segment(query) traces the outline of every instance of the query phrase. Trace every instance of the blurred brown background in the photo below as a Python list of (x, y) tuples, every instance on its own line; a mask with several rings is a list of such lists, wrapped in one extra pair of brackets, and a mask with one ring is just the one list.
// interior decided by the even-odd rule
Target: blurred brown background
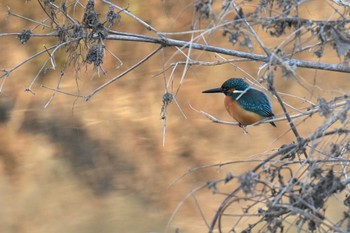
[[(221, 178), (229, 171), (238, 176), (254, 164), (239, 163), (228, 166), (202, 169), (177, 180), (190, 168), (230, 161), (262, 158), (264, 153), (295, 140), (286, 122), (279, 122), (276, 129), (267, 124), (249, 128), (247, 135), (238, 127), (214, 124), (190, 108), (189, 104), (196, 108), (210, 113), (223, 120), (231, 120), (223, 108), (223, 95), (201, 95), (202, 90), (218, 86), (228, 78), (247, 76), (240, 68), (256, 78), (261, 63), (249, 62), (235, 63), (240, 69), (229, 64), (218, 66), (191, 66), (176, 98), (187, 119), (185, 119), (174, 102), (169, 107), (167, 117), (166, 146), (162, 145), (162, 123), (160, 116), (164, 86), (162, 71), (163, 58), (160, 52), (145, 64), (101, 91), (88, 102), (58, 93), (48, 107), (44, 108), (53, 92), (40, 87), (41, 83), (55, 89), (65, 57), (64, 50), (57, 60), (58, 70), (48, 70), (40, 76), (33, 88), (36, 95), (24, 91), (32, 81), (47, 57), (40, 57), (24, 65), (11, 74), (4, 84), (0, 98), (0, 232), (85, 232), (163, 232), (175, 208), (190, 191), (210, 180)], [(114, 68), (120, 64), (107, 51), (103, 66), (108, 75), (100, 75), (91, 65), (85, 66), (76, 74), (71, 67), (66, 69), (60, 88), (68, 92), (76, 92), (78, 81), (80, 94), (84, 95), (129, 67), (155, 49), (157, 45), (117, 41), (107, 41), (105, 47), (123, 61), (123, 66), (119, 69)], [(281, 92), (299, 97), (283, 96), (284, 100), (297, 109), (303, 110), (310, 105), (302, 99), (308, 99), (315, 103), (319, 95), (328, 100), (336, 96), (349, 92), (350, 84), (347, 74), (302, 69), (298, 69), (298, 73), (303, 79), (304, 88), (293, 80), (276, 77), (276, 87)], [(129, 10), (159, 30), (165, 32), (178, 32), (190, 30), (193, 18), (193, 1), (117, 1), (123, 8), (129, 4)], [(2, 55), (0, 59), (1, 68), (10, 69), (36, 52), (56, 43), (55, 39), (33, 38), (24, 46), (13, 36), (1, 37), (0, 47)], [(0, 4), (1, 32), (19, 32), (23, 29), (31, 29), (34, 25), (20, 19), (7, 16), (7, 5), (15, 13), (38, 20), (46, 18), (36, 1), (19, 1), (1, 0)], [(187, 232), (206, 232), (206, 227), (193, 198), (189, 198), (180, 209), (171, 225), (171, 231), (178, 228)], [(335, 13), (328, 1), (309, 1), (300, 12), (303, 17), (315, 19), (329, 19)], [(211, 194), (210, 190), (203, 190), (195, 196), (209, 222), (223, 197)], [(154, 35), (123, 13), (121, 23), (114, 28), (120, 31)], [(307, 136), (324, 121), (316, 115), (299, 125), (300, 134)], [(220, 31), (205, 36), (207, 43), (228, 48), (241, 49), (231, 45)], [(186, 58), (180, 54), (173, 56), (176, 49), (165, 48), (166, 65)], [(286, 38), (271, 38), (259, 28), (263, 41), (272, 49)], [(212, 61), (218, 59), (215, 54), (193, 51), (193, 59)], [(339, 59), (330, 47), (326, 49), (327, 56), (318, 60), (324, 62), (339, 63)], [(168, 91), (176, 92), (183, 69), (181, 65), (174, 74), (174, 87)], [(296, 58), (317, 60), (310, 50)], [(272, 100), (276, 116), (283, 116), (277, 101)], [(172, 37), (188, 41), (191, 35), (178, 35)], [(98, 12), (104, 12), (107, 8), (98, 2)], [(254, 9), (258, 1), (250, 1), (246, 4)], [(74, 17), (82, 19), (79, 5)], [(202, 20), (199, 24), (204, 27), (209, 21)], [(214, 5), (214, 10), (220, 11), (220, 5)], [(227, 185), (227, 190), (233, 189), (234, 184)], [(263, 53), (257, 46), (255, 53)], [(168, 70), (166, 74), (167, 80), (172, 70)], [(41, 29), (36, 29), (35, 33), (41, 33)], [(289, 109), (293, 114), (297, 111)]]

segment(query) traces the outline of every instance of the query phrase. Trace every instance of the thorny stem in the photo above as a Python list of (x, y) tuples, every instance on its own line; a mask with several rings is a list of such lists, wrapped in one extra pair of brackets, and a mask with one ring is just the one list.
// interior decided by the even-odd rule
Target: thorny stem
[[(286, 146), (282, 147), (276, 152), (257, 165), (256, 167), (251, 170), (251, 172), (255, 173), (256, 172), (266, 164), (271, 161), (278, 156), (284, 154), (292, 152), (297, 152), (298, 148), (303, 147), (310, 142), (318, 139), (322, 137), (328, 136), (336, 134), (348, 133), (348, 131), (344, 131), (341, 129), (339, 130), (335, 130), (327, 132), (316, 134), (309, 137), (302, 141), (302, 145), (300, 145), (293, 143)], [(228, 195), (220, 205), (212, 220), (209, 230), (209, 233), (213, 233), (215, 227), (220, 217), (227, 206), (231, 201), (231, 200), (242, 188), (241, 184), (239, 186)], [(328, 225), (328, 227), (338, 230), (339, 230), (336, 226)], [(350, 181), (344, 179), (343, 183), (346, 184)], [(350, 106), (343, 110), (346, 111)], [(306, 159), (303, 163), (308, 162)], [(221, 231), (221, 229), (218, 230)]]
[[(221, 204), (216, 213), (212, 221), (209, 229), (209, 233), (213, 233), (214, 228), (220, 216), (223, 212), (227, 205), (234, 196), (241, 190), (242, 186), (240, 184), (238, 187), (227, 196)], [(283, 154), (292, 150), (297, 146), (295, 144), (291, 144), (287, 146), (276, 152), (262, 162), (253, 169), (252, 172), (255, 172), (268, 162), (273, 159), (279, 155)]]

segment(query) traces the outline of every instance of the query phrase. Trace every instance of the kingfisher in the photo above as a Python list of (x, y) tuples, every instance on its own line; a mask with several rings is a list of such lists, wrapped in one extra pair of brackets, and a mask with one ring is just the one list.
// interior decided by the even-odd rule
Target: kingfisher
[[(274, 118), (274, 116), (269, 98), (266, 93), (252, 87), (246, 82), (241, 78), (230, 78), (223, 83), (221, 87), (206, 90), (201, 93), (222, 93), (225, 95), (224, 104), (226, 109), (230, 116), (238, 122), (240, 127), (244, 127), (248, 125), (253, 124), (264, 119), (270, 119)], [(269, 122), (272, 126), (276, 127), (275, 122)]]

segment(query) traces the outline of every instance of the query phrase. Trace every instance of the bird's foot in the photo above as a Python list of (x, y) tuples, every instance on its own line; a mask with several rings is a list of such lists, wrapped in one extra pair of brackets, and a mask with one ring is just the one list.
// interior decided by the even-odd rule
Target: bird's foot
[(239, 124), (239, 128), (240, 126), (243, 130), (245, 134), (248, 134), (248, 132), (246, 127), (247, 126), (240, 123)]

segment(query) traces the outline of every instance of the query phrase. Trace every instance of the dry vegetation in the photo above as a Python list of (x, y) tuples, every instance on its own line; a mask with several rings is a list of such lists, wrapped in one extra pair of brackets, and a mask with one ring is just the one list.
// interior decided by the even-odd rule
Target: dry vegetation
[[(291, 1), (284, 0), (218, 1), (199, 0), (159, 1), (56, 0), (8, 1), (1, 2), (1, 56), (0, 142), (0, 232), (270, 232), (350, 232), (349, 167), (348, 169), (350, 144), (348, 111), (350, 107), (349, 61), (350, 57), (349, 6), (327, 0)], [(267, 92), (273, 100), (277, 129), (265, 124), (247, 127), (248, 134), (236, 126), (212, 123), (207, 117), (209, 113), (221, 120), (230, 120), (224, 110), (221, 96), (203, 96), (200, 91), (219, 85), (229, 77), (244, 77), (254, 86)]]

